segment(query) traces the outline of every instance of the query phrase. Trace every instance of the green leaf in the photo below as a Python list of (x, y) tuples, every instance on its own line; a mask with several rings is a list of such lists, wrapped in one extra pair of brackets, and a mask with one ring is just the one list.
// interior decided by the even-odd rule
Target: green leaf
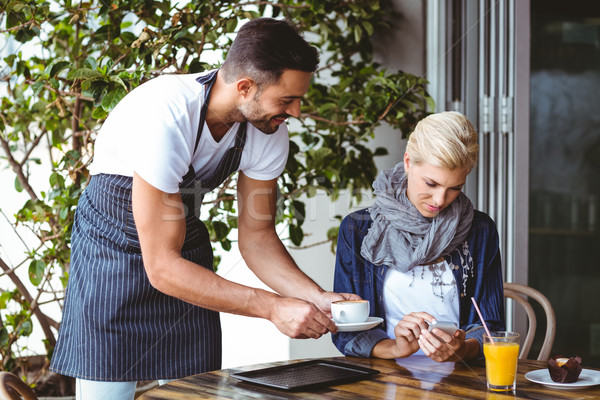
[(60, 211), (59, 216), (62, 221), (66, 220), (69, 214), (69, 209), (67, 208), (62, 208)]
[(332, 227), (334, 228), (330, 228), (327, 232), (327, 237), (330, 241), (331, 240), (337, 239), (339, 228), (337, 227)]
[(229, 226), (226, 224), (220, 221), (213, 221), (213, 227), (216, 237), (217, 240), (221, 241), (226, 238), (229, 232)]
[(95, 57), (89, 56), (85, 59), (84, 66), (88, 67), (89, 69), (94, 70), (97, 68), (98, 64), (97, 65), (97, 60)]
[(101, 107), (97, 107), (93, 109), (92, 113), (92, 117), (95, 119), (100, 120), (104, 119), (108, 116), (108, 112)]
[(71, 80), (73, 79), (81, 79), (97, 77), (102, 77), (102, 74), (95, 70), (93, 70), (89, 68), (81, 68), (70, 71), (68, 74), (66, 78)]
[(343, 110), (344, 109), (348, 106), (353, 99), (353, 95), (350, 93), (344, 93), (340, 98), (338, 102), (339, 106), (339, 108)]
[(377, 147), (373, 153), (373, 156), (384, 156), (388, 154), (388, 150), (386, 148), (378, 147), (378, 149)]
[(33, 329), (33, 327), (32, 322), (28, 319), (24, 321), (23, 321), (18, 331), (18, 335), (27, 337), (28, 336), (32, 333)]
[(434, 112), (435, 110), (435, 101), (432, 97), (428, 96), (426, 96), (425, 99), (427, 103), (428, 109), (429, 111)]
[(15, 189), (17, 192), (21, 193), (24, 189), (18, 177), (15, 177), (14, 183)]
[(227, 22), (226, 27), (227, 32), (234, 32), (236, 27), (237, 27), (238, 22), (237, 18), (232, 18)]
[(326, 114), (332, 110), (337, 110), (338, 105), (337, 105), (334, 103), (326, 103), (321, 105), (320, 105), (318, 109), (320, 115), (322, 116)]
[(38, 96), (40, 92), (45, 86), (45, 81), (41, 80), (37, 80), (32, 86), (32, 88), (34, 95)]
[(305, 205), (303, 202), (296, 200), (295, 199), (292, 203), (292, 209), (294, 212), (294, 216), (299, 226), (304, 222), (305, 218)]
[(58, 61), (52, 65), (52, 67), (50, 71), (49, 76), (51, 78), (55, 77), (60, 71), (66, 68), (70, 65), (71, 65), (71, 62), (65, 61)]
[(64, 179), (59, 173), (55, 172), (54, 172), (50, 175), (49, 180), (50, 186), (56, 189), (59, 189), (64, 187), (65, 180)]
[(374, 31), (373, 25), (368, 21), (363, 21), (362, 24), (363, 27), (369, 36), (373, 35)]
[(238, 227), (238, 220), (237, 216), (235, 216), (229, 215), (227, 218), (227, 222), (232, 229), (237, 229)]
[(304, 236), (302, 228), (296, 225), (290, 225), (289, 228), (290, 239), (294, 245), (298, 246), (302, 243)]
[(121, 86), (117, 88), (112, 90), (107, 93), (103, 98), (101, 103), (102, 107), (105, 111), (109, 112), (124, 98), (127, 93)]
[(222, 257), (218, 255), (215, 255), (213, 258), (213, 271), (216, 272), (217, 272), (219, 264), (220, 264)]
[(0, 328), (0, 346), (1, 348), (5, 348), (7, 345), (9, 341), (9, 334), (6, 328), (5, 327), (1, 327), (3, 328)]
[(12, 295), (11, 292), (4, 292), (0, 293), (0, 309), (6, 309), (8, 302), (12, 299)]
[(361, 39), (362, 33), (359, 26), (354, 26), (353, 31), (354, 35), (354, 39), (357, 44), (359, 43)]
[(42, 282), (46, 266), (44, 262), (40, 260), (35, 260), (30, 263), (29, 268), (29, 278), (31, 282), (34, 286), (38, 286)]
[(322, 147), (316, 150), (310, 150), (309, 153), (310, 157), (314, 160), (315, 165), (319, 165), (323, 163), (323, 161), (333, 154), (333, 152), (330, 148)]
[(232, 244), (230, 240), (226, 239), (225, 239), (220, 242), (223, 249), (223, 250), (228, 251), (230, 251), (232, 247)]
[(128, 89), (127, 86), (121, 77), (112, 75), (110, 78), (110, 81), (114, 82), (122, 86), (122, 87), (125, 91)]

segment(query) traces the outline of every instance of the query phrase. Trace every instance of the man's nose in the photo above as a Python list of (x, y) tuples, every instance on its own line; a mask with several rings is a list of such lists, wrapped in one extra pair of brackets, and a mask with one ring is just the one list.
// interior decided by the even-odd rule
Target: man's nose
[(301, 108), (301, 100), (299, 99), (295, 99), (288, 107), (285, 111), (288, 115), (298, 118), (300, 116)]

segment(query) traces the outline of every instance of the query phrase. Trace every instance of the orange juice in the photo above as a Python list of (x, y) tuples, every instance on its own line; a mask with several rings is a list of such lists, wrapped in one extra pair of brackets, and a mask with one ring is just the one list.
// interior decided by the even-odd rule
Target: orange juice
[(486, 365), (486, 369), (487, 381), (492, 389), (501, 390), (509, 390), (513, 387), (515, 380), (519, 350), (519, 343), (515, 343), (495, 341), (494, 343), (484, 343), (483, 347)]

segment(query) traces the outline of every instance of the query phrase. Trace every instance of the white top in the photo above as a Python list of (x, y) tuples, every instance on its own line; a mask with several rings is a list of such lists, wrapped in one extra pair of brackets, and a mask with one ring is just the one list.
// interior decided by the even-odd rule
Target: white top
[[(394, 329), (398, 322), (408, 313), (424, 311), (434, 316), (437, 320), (455, 322), (459, 325), (459, 300), (458, 291), (454, 276), (448, 263), (444, 261), (430, 266), (417, 266), (413, 270), (404, 273), (389, 267), (385, 277), (383, 292), (383, 297), (388, 337), (395, 338)], [(443, 285), (431, 285), (435, 282), (443, 282)]]
[[(234, 143), (239, 123), (235, 123), (220, 141), (216, 142), (205, 123), (197, 151), (193, 153), (204, 95), (205, 86), (195, 80), (203, 74), (162, 75), (139, 86), (125, 96), (111, 112), (100, 130), (95, 143), (94, 160), (90, 167), (90, 174), (106, 173), (133, 177), (134, 171), (150, 184), (160, 190), (169, 193), (179, 192), (179, 185), (191, 164), (200, 180), (211, 176), (224, 154)], [(289, 137), (286, 124), (281, 124), (276, 132), (270, 135), (265, 134), (252, 125), (248, 123), (246, 141), (239, 168), (248, 177), (259, 180), (269, 180), (278, 177), (285, 167), (289, 148)]]

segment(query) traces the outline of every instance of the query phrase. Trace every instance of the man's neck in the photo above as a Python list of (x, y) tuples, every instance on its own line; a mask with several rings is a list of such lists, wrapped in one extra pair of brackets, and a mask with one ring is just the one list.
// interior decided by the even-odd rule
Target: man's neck
[(206, 123), (213, 137), (217, 142), (221, 140), (235, 122), (241, 122), (245, 119), (237, 109), (235, 100), (237, 95), (235, 88), (225, 83), (219, 73), (211, 92), (209, 105), (206, 117)]

